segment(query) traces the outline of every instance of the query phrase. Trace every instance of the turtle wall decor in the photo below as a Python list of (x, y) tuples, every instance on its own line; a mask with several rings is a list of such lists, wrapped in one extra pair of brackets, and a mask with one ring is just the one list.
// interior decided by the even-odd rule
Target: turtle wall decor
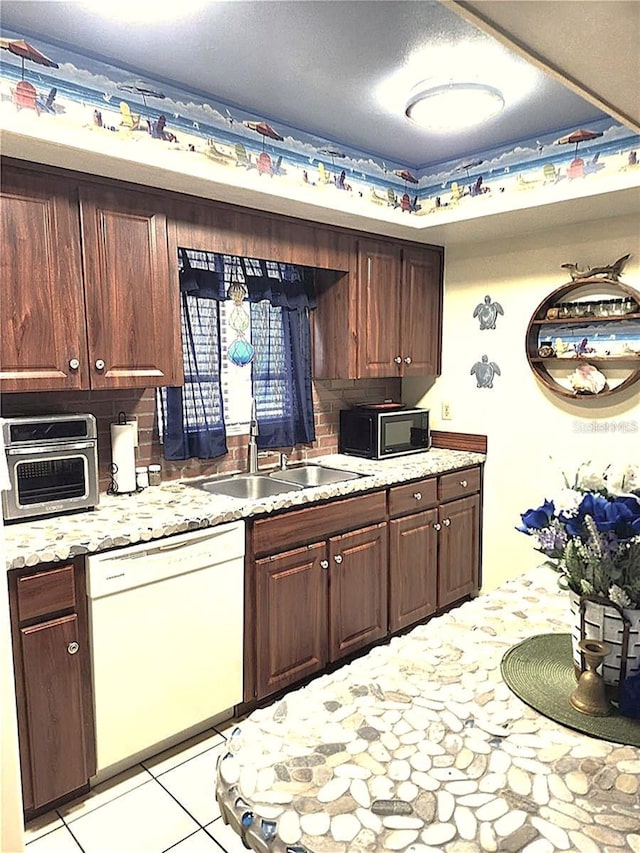
[(478, 317), (480, 325), (480, 330), (489, 329), (495, 329), (498, 315), (504, 315), (504, 311), (500, 303), (493, 302), (490, 295), (486, 295), (483, 302), (479, 303), (475, 308), (473, 312), (473, 318)]
[(481, 360), (476, 362), (472, 367), (470, 371), (470, 375), (475, 375), (478, 388), (493, 388), (493, 381), (495, 376), (500, 376), (501, 372), (499, 366), (494, 362), (489, 362), (488, 356), (485, 354), (481, 356)]

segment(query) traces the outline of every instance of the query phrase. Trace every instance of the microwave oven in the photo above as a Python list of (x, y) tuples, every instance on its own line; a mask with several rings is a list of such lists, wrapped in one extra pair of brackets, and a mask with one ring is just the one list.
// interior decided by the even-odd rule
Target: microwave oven
[(1, 421), (5, 455), (11, 488), (2, 492), (2, 508), (4, 521), (10, 522), (94, 508), (99, 502), (96, 419), (90, 414), (62, 414), (64, 415), (10, 417)]
[(382, 459), (428, 451), (431, 446), (431, 440), (429, 422), (429, 410), (420, 408), (412, 408), (396, 405), (380, 404), (382, 405), (357, 406), (350, 409), (340, 411), (339, 434), (339, 449), (341, 453), (372, 459)]

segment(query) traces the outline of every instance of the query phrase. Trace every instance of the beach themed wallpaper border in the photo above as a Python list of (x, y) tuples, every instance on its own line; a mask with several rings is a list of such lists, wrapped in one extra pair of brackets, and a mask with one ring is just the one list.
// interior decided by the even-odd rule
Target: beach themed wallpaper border
[(625, 188), (640, 184), (640, 137), (611, 118), (498, 149), (481, 152), (466, 160), (444, 162), (419, 169), (400, 163), (387, 163), (378, 158), (281, 124), (276, 126), (264, 118), (164, 83), (134, 78), (130, 72), (52, 44), (26, 40), (18, 33), (1, 31), (0, 48), (0, 129), (71, 147), (95, 151), (232, 185), (318, 204), (339, 210), (424, 227), (452, 216), (463, 219), (499, 211)]

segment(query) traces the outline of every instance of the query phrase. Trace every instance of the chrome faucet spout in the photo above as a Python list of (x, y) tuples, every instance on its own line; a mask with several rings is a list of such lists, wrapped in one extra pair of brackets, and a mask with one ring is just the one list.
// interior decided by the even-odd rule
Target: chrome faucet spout
[(248, 473), (253, 474), (257, 473), (258, 469), (258, 451), (256, 439), (259, 433), (255, 399), (252, 399), (249, 431), (248, 454)]

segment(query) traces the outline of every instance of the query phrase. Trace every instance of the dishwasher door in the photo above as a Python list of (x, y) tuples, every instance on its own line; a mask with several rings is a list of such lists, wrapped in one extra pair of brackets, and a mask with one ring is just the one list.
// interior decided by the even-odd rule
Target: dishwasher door
[(87, 589), (89, 608), (98, 773), (133, 757), (151, 753), (151, 748), (220, 714), (243, 700), (243, 608), (245, 523), (235, 522), (115, 551), (90, 555), (87, 559)]

